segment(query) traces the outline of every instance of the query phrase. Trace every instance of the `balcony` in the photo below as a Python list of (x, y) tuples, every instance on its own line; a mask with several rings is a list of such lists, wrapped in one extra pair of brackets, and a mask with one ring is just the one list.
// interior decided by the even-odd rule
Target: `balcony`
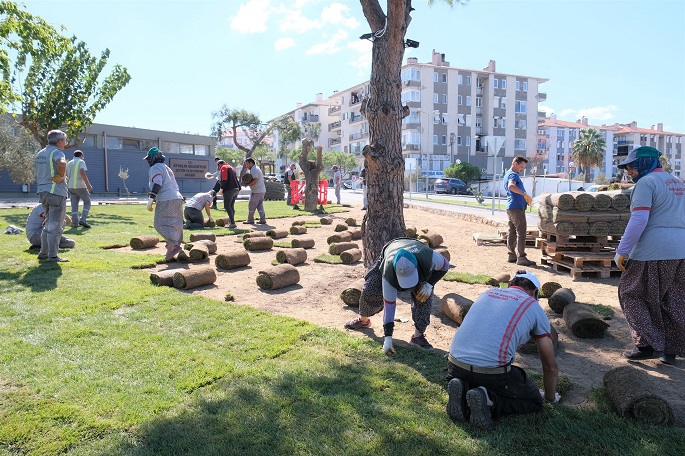
[(329, 107), (328, 111), (328, 115), (339, 115), (339, 114), (341, 110), (341, 106), (340, 105), (337, 105)]
[(536, 96), (536, 98), (538, 102), (542, 102), (546, 101), (547, 95), (546, 93), (539, 92)]
[(360, 114), (356, 115), (354, 114), (350, 117), (349, 122), (350, 124), (358, 122), (362, 120), (363, 120), (363, 116)]
[(328, 131), (331, 132), (329, 131), (339, 130), (341, 127), (341, 121), (335, 121), (337, 122), (330, 123), (328, 126)]
[(352, 92), (349, 104), (349, 106), (353, 106), (360, 103), (362, 101), (363, 97), (361, 94), (353, 93)]
[(302, 118), (302, 122), (305, 123), (314, 123), (319, 122), (319, 117), (318, 115), (310, 114), (304, 114)]
[(412, 151), (413, 150), (420, 150), (420, 145), (418, 144), (414, 144), (408, 143), (410, 144), (402, 144), (402, 150)]
[(337, 145), (341, 143), (341, 138), (332, 138), (328, 140), (328, 145), (331, 146)]
[(421, 86), (421, 82), (420, 80), (416, 80), (410, 79), (411, 80), (406, 80), (402, 81), (402, 85), (405, 87), (419, 87)]
[(351, 134), (349, 137), (349, 141), (353, 141), (361, 139), (368, 137), (368, 133), (366, 132), (358, 132), (360, 133)]

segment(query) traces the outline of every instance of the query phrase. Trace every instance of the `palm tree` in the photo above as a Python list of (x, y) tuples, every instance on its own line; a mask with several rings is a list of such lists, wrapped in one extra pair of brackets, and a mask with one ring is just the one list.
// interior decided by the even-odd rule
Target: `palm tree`
[(572, 147), (572, 158), (584, 174), (585, 182), (590, 183), (590, 170), (594, 167), (600, 166), (604, 159), (606, 142), (599, 131), (592, 128), (580, 130), (580, 138), (573, 142)]

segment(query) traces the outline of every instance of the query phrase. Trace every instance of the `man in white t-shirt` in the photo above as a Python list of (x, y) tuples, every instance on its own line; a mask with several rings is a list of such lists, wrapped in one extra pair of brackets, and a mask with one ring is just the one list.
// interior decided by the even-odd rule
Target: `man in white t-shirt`
[[(89, 181), (86, 172), (88, 168), (84, 159), (84, 153), (80, 150), (74, 151), (74, 158), (67, 163), (66, 170), (66, 175), (68, 179), (68, 187), (71, 203), (71, 226), (76, 229), (79, 225), (89, 229), (91, 226), (87, 221), (87, 217), (91, 207), (91, 201), (90, 194), (93, 188)], [(83, 209), (79, 218), (78, 208), (80, 200), (83, 200)]]
[(341, 196), (342, 176), (338, 166), (334, 165), (332, 168), (333, 172), (334, 172), (333, 179), (334, 188), (336, 199), (337, 204), (341, 204)]
[(198, 193), (186, 201), (184, 209), (184, 215), (185, 221), (184, 228), (189, 229), (203, 229), (205, 225), (202, 210), (205, 210), (208, 216), (208, 221), (212, 223), (211, 210), (212, 201), (215, 195), (214, 189), (209, 192), (203, 193), (204, 192)]
[(254, 224), (254, 214), (256, 209), (261, 219), (256, 224), (267, 224), (263, 203), (266, 191), (263, 174), (259, 167), (255, 163), (254, 159), (249, 158), (244, 162), (252, 178), (250, 182), (246, 184), (250, 187), (251, 192), (248, 204), (248, 211), (247, 220), (243, 223), (250, 224)]
[[(41, 247), (41, 236), (44, 228), (45, 220), (45, 211), (42, 205), (38, 204), (28, 215), (26, 222), (26, 236), (32, 247)], [(62, 235), (59, 242), (59, 249), (73, 248), (75, 245), (75, 241)], [(70, 223), (69, 217), (65, 217), (68, 223)]]

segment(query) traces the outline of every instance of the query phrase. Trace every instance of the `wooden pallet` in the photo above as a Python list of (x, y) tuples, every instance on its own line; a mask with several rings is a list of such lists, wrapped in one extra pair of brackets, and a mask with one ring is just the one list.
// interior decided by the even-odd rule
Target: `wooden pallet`
[(540, 237), (541, 238), (549, 242), (554, 242), (558, 244), (573, 245), (608, 245), (610, 240), (610, 236), (600, 236), (562, 235), (546, 232), (541, 232)]
[[(531, 228), (526, 231), (526, 245), (535, 246), (536, 240), (540, 234), (540, 230)], [(508, 227), (499, 227), (498, 232), (499, 236), (506, 242), (508, 235)]]
[(535, 247), (541, 249), (543, 254), (553, 256), (554, 253), (562, 251), (574, 251), (593, 252), (597, 253), (604, 252), (611, 252), (613, 254), (618, 243), (610, 241), (608, 245), (595, 244), (591, 243), (574, 243), (564, 244), (548, 241), (543, 238), (537, 238), (536, 240)]
[(502, 244), (506, 243), (506, 239), (504, 239), (499, 235), (488, 233), (474, 233), (473, 238), (478, 246), (484, 245), (495, 244)]
[[(604, 259), (575, 257), (575, 258), (567, 256), (559, 258), (543, 255), (541, 258), (541, 264), (550, 266), (555, 271), (569, 274), (573, 280), (590, 277), (593, 278), (609, 278), (613, 275), (620, 275), (620, 270), (616, 267), (611, 265), (612, 260), (610, 258), (608, 261), (609, 266), (597, 265), (598, 261), (607, 264)], [(575, 252), (578, 254), (588, 254), (588, 252)], [(577, 266), (578, 263), (583, 266)]]

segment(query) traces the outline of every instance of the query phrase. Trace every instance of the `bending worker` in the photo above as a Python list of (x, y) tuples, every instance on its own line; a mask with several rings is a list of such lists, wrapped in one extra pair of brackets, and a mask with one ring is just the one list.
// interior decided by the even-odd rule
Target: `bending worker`
[(445, 274), (451, 265), (447, 259), (422, 243), (412, 238), (398, 238), (385, 245), (381, 253), (365, 275), (366, 280), (360, 298), (360, 316), (346, 323), (344, 328), (355, 330), (371, 327), (370, 317), (384, 310), (383, 322), (384, 336), (383, 352), (387, 354), (396, 353), (392, 342), (397, 295), (398, 291), (410, 291), (412, 302), (411, 308), (415, 331), (410, 344), (429, 349), (434, 348), (426, 339), (424, 333), (430, 322), (431, 303), (429, 299), (433, 293), (433, 287)]
[(203, 208), (205, 210), (208, 216), (208, 222), (213, 222), (211, 214), (211, 209), (212, 201), (215, 196), (215, 190), (211, 190), (208, 192), (201, 192), (196, 194), (191, 198), (186, 201), (184, 209), (184, 217), (185, 219), (184, 228), (189, 229), (204, 229), (205, 224), (202, 212)]

